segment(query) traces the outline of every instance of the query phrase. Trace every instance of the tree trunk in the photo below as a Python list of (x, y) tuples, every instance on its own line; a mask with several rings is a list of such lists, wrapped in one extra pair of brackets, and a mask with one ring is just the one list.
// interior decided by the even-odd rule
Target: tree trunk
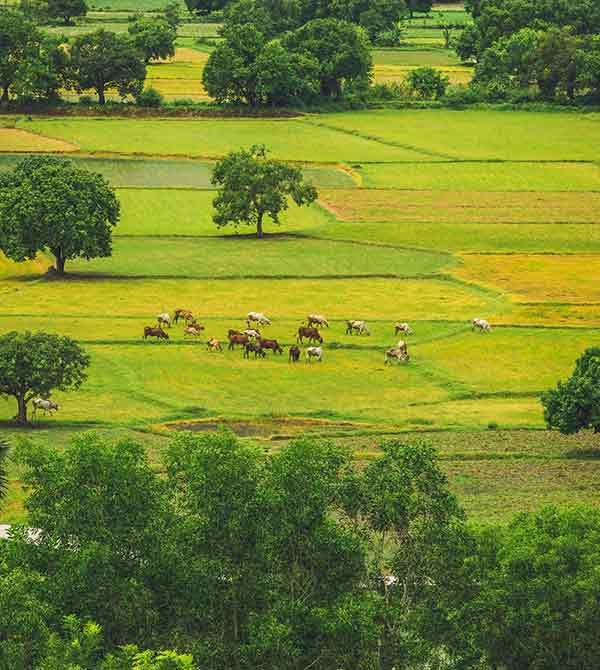
[(56, 259), (55, 268), (56, 266), (56, 271), (59, 276), (65, 276), (65, 263), (66, 259), (65, 259), (63, 254), (62, 249), (59, 248), (53, 251)]
[(0, 104), (8, 104), (9, 100), (9, 85), (4, 85), (2, 95), (0, 99)]
[(258, 217), (257, 224), (257, 238), (263, 238), (264, 236), (262, 220), (263, 222), (263, 215), (261, 212)]
[(17, 420), (18, 423), (23, 425), (27, 424), (27, 404), (25, 400), (25, 394), (17, 396), (18, 409)]
[(105, 97), (105, 91), (103, 86), (102, 86), (98, 88), (97, 93), (98, 91), (99, 103), (101, 105), (105, 105), (106, 100)]

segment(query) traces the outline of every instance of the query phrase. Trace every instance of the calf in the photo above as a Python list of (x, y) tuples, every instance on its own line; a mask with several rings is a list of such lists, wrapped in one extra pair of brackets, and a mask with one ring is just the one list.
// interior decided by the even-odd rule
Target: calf
[(199, 336), (203, 330), (205, 330), (204, 326), (197, 324), (190, 324), (184, 328), (184, 336), (186, 335)]
[(396, 322), (394, 328), (394, 334), (397, 335), (401, 333), (408, 335), (412, 334), (412, 330), (409, 325), (408, 323), (402, 323)]
[(222, 346), (219, 340), (215, 339), (216, 338), (212, 338), (207, 341), (207, 347), (208, 351), (213, 352), (221, 352), (222, 350)]

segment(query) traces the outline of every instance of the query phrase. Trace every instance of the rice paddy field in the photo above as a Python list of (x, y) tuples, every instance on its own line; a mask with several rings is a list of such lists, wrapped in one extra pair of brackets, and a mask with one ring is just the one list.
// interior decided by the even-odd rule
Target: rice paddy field
[[(379, 440), (390, 436), (421, 437), (436, 444), (453, 488), (472, 519), (482, 522), (507, 520), (512, 513), (549, 503), (600, 502), (600, 443), (597, 435), (565, 437), (545, 430), (539, 394), (570, 374), (576, 358), (589, 346), (600, 346), (600, 115), (595, 113), (419, 110), (379, 111), (297, 116), (287, 119), (0, 117), (0, 172), (11, 169), (25, 154), (47, 152), (103, 174), (117, 190), (122, 209), (111, 258), (70, 261), (64, 281), (46, 274), (53, 258), (45, 255), (18, 265), (0, 255), (0, 333), (29, 328), (73, 336), (92, 356), (88, 380), (78, 392), (54, 394), (61, 410), (22, 431), (12, 424), (13, 402), (0, 399), (0, 431), (11, 439), (49, 440), (60, 449), (74, 432), (91, 429), (112, 437), (131, 436), (146, 443), (158, 469), (162, 443), (176, 429), (211, 430), (222, 424), (272, 450), (303, 431), (340, 441), (364, 461), (376, 456)], [(268, 220), (265, 240), (256, 240), (249, 229), (217, 229), (212, 221), (213, 163), (230, 150), (264, 142), (276, 157), (295, 163), (319, 190), (318, 202), (307, 208), (290, 207), (279, 226)], [(284, 355), (246, 361), (239, 350), (208, 353), (207, 337), (225, 339), (228, 328), (241, 328), (248, 310), (264, 311), (274, 322), (266, 331), (284, 346)], [(174, 97), (198, 96), (199, 74), (207, 53), (188, 41), (173, 62), (150, 66), (151, 85)], [(463, 67), (443, 47), (422, 43), (399, 50), (375, 51), (377, 77), (393, 76), (425, 62), (459, 73)], [(288, 364), (287, 347), (294, 343), (297, 329), (311, 311), (328, 317), (323, 363)], [(189, 307), (206, 329), (199, 339), (185, 337), (181, 327), (172, 327), (169, 342), (143, 341), (142, 332), (162, 311)], [(412, 361), (404, 366), (384, 366), (383, 351), (395, 343), (394, 322), (407, 320), (415, 332), (407, 338)], [(11, 492), (0, 519), (9, 522), (24, 518), (18, 470), (11, 465)], [(119, 23), (131, 8), (126, 0), (96, 1), (96, 10)], [(371, 336), (346, 335), (346, 319), (366, 319)], [(472, 317), (488, 318), (494, 330), (485, 336), (471, 331)], [(435, 38), (435, 29), (413, 23), (415, 39)], [(459, 22), (464, 13), (448, 8)]]

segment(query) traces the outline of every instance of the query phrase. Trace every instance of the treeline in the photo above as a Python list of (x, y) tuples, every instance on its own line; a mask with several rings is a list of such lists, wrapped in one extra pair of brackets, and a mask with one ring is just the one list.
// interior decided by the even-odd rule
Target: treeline
[(358, 468), (347, 451), (330, 443), (301, 438), (271, 454), (226, 432), (199, 436), (188, 433), (173, 438), (162, 456), (163, 471), (155, 472), (141, 445), (127, 440), (112, 444), (92, 434), (77, 437), (62, 453), (49, 446), (20, 445), (15, 454), (27, 490), (28, 526), (14, 527), (10, 540), (0, 542), (0, 670), (268, 670), (296, 670), (489, 669), (590, 670), (597, 667), (600, 645), (596, 630), (600, 614), (600, 514), (594, 509), (548, 510), (518, 516), (506, 527), (470, 528), (439, 466), (434, 449), (423, 443), (383, 442), (380, 456)]
[(94, 90), (100, 104), (105, 104), (107, 89), (115, 89), (122, 98), (132, 96), (145, 105), (147, 92), (143, 92), (147, 63), (152, 60), (174, 56), (178, 16), (172, 12), (156, 18), (138, 18), (129, 25), (128, 33), (123, 35), (104, 30), (100, 30), (79, 36), (70, 41), (63, 37), (51, 35), (42, 30), (32, 15), (19, 10), (4, 10), (0, 15), (0, 103), (5, 104), (12, 100), (19, 104), (38, 103), (55, 103), (60, 101), (60, 90), (69, 90), (81, 93)]
[(463, 31), (456, 44), (457, 53), (465, 60), (474, 60), (476, 64), (473, 86), (487, 91), (490, 98), (503, 99), (521, 90), (524, 99), (530, 95), (531, 87), (535, 86), (544, 100), (572, 101), (577, 97), (600, 98), (600, 3), (586, 0), (574, 0), (569, 3), (558, 0), (471, 0), (467, 5), (475, 21)]

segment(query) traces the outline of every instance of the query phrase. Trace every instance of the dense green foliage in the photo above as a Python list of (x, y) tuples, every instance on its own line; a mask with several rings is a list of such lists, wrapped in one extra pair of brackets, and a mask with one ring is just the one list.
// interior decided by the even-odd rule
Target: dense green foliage
[(175, 55), (175, 41), (177, 34), (176, 27), (172, 26), (166, 19), (158, 18), (141, 18), (134, 22), (129, 26), (128, 31), (132, 38), (132, 42), (137, 49), (144, 54), (146, 63), (152, 60), (166, 59)]
[(463, 59), (474, 59), (477, 63), (474, 85), (490, 88), (499, 100), (511, 89), (527, 89), (534, 83), (543, 98), (549, 100), (564, 96), (571, 101), (578, 95), (590, 95), (596, 98), (600, 95), (600, 10), (598, 4), (582, 0), (566, 3), (555, 0), (540, 2), (532, 0), (487, 0), (472, 3), (471, 8), (475, 21), (473, 25), (467, 27), (457, 41), (456, 50)]
[[(78, 435), (64, 451), (26, 443), (17, 448), (17, 460), (24, 469), (29, 528), (14, 527), (11, 539), (0, 546), (0, 667), (15, 670), (75, 667), (98, 670), (214, 670), (237, 668), (384, 670), (401, 667), (479, 668), (486, 667), (592, 670), (599, 651), (592, 631), (598, 618), (600, 513), (589, 510), (547, 510), (518, 516), (508, 527), (470, 531), (430, 446), (420, 443), (383, 442), (380, 455), (363, 468), (356, 467), (347, 451), (328, 442), (299, 438), (272, 454), (223, 432), (198, 436), (186, 432), (169, 441), (164, 454), (165, 472), (155, 473), (139, 444), (126, 440), (111, 444), (92, 434)], [(158, 653), (139, 649), (178, 649)]]
[(558, 428), (562, 433), (571, 434), (587, 428), (593, 429), (596, 433), (600, 433), (600, 348), (589, 348), (577, 361), (573, 374), (567, 382), (559, 382), (557, 388), (546, 392), (542, 397), (542, 403), (544, 407), (544, 416), (548, 426), (552, 428)]
[(114, 87), (122, 98), (131, 95), (135, 96), (141, 92), (146, 74), (146, 69), (143, 56), (127, 37), (101, 29), (95, 32), (83, 35), (75, 39), (71, 47), (70, 69), (73, 86), (79, 92), (92, 89), (96, 91), (100, 104), (105, 104), (106, 89)]
[(5, 463), (8, 453), (8, 445), (6, 441), (0, 438), (0, 504), (6, 496), (8, 492), (8, 482), (7, 469)]
[(448, 77), (438, 70), (431, 67), (421, 67), (410, 71), (407, 79), (410, 89), (419, 96), (426, 99), (433, 99), (442, 97), (444, 95), (449, 82)]
[(361, 30), (351, 23), (334, 19), (319, 19), (311, 21), (294, 31), (286, 33), (281, 40), (268, 38), (273, 25), (260, 9), (252, 15), (257, 23), (241, 22), (241, 16), (248, 17), (246, 10), (252, 11), (252, 0), (239, 16), (234, 11), (239, 5), (234, 6), (222, 32), (224, 39), (211, 54), (203, 73), (203, 83), (207, 91), (217, 102), (249, 105), (266, 104), (284, 105), (300, 101), (308, 102), (320, 95), (324, 97), (342, 97), (345, 88), (362, 85), (367, 87), (372, 67), (372, 62), (367, 39)]
[(317, 192), (315, 187), (305, 181), (300, 169), (280, 161), (268, 158), (267, 151), (264, 146), (254, 146), (249, 149), (231, 153), (215, 165), (212, 181), (219, 189), (213, 203), (215, 210), (213, 219), (217, 226), (221, 227), (231, 224), (236, 226), (243, 224), (256, 227), (257, 237), (263, 237), (263, 221), (266, 214), (276, 225), (280, 223), (279, 215), (288, 208), (290, 198), (298, 206), (309, 205), (317, 199)]
[(0, 14), (0, 88), (1, 92), (0, 103), (7, 103), (11, 94), (21, 101), (42, 100), (55, 100), (58, 96), (58, 91), (66, 82), (67, 55), (57, 39), (46, 35), (37, 28), (35, 23), (19, 12), (5, 9)]
[(24, 159), (11, 171), (0, 176), (0, 249), (10, 258), (16, 261), (35, 258), (38, 252), (49, 249), (56, 258), (56, 270), (59, 275), (64, 274), (65, 261), (78, 257), (89, 258), (110, 255), (112, 228), (118, 223), (120, 207), (113, 189), (101, 175), (79, 168), (73, 163), (55, 157), (33, 156)]
[(47, 0), (47, 6), (46, 13), (50, 19), (60, 19), (67, 25), (71, 23), (73, 17), (80, 17), (85, 15), (88, 9), (85, 0)]
[(19, 423), (26, 424), (28, 403), (37, 396), (47, 399), (53, 390), (65, 391), (78, 388), (86, 380), (86, 369), (89, 364), (89, 356), (70, 338), (40, 332), (33, 334), (29, 332), (21, 333), (11, 332), (0, 336), (0, 396), (11, 396), (17, 400), (18, 409), (16, 419)]

